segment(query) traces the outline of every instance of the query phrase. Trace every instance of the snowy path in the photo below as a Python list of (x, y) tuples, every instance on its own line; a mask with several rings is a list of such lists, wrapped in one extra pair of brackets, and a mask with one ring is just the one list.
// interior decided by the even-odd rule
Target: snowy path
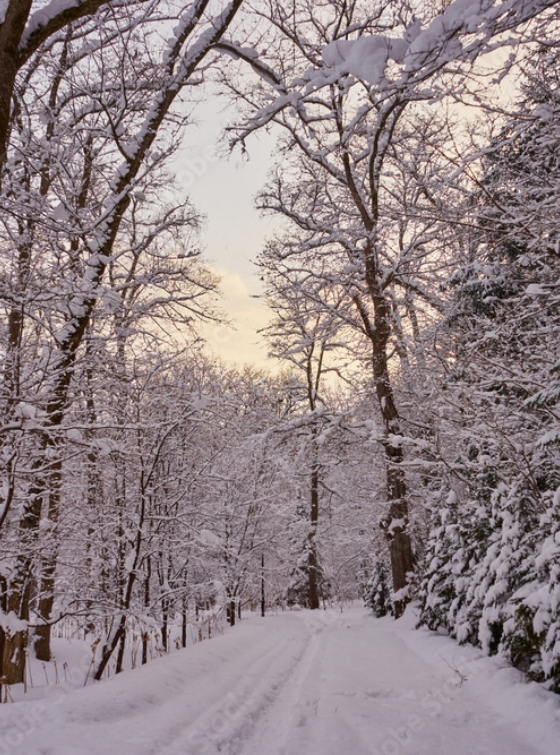
[(450, 755), (557, 755), (560, 751), (560, 698), (522, 680), (518, 673), (482, 656), (475, 648), (462, 648), (446, 638), (412, 630), (413, 615), (397, 621), (371, 619), (362, 608), (352, 608), (343, 613), (296, 611), (268, 618), (251, 617), (222, 637), (192, 647), (111, 680), (85, 689), (56, 687), (48, 700), (0, 706), (0, 755), (212, 755)]

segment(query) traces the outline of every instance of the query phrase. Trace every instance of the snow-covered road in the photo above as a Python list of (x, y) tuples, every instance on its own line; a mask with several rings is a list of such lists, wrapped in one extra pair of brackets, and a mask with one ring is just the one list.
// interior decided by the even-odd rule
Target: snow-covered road
[(397, 755), (557, 755), (560, 751), (560, 698), (522, 680), (519, 673), (483, 656), (476, 649), (459, 647), (449, 639), (413, 629), (412, 612), (399, 621), (373, 619), (360, 607), (343, 611), (292, 611), (266, 618), (251, 617), (221, 637), (194, 646), (100, 684), (83, 689), (69, 685), (54, 688), (48, 700), (0, 706), (0, 755), (211, 755)]

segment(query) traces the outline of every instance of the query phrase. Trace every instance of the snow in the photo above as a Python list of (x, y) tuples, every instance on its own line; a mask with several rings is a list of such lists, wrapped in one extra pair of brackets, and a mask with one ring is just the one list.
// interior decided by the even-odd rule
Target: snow
[(0, 609), (0, 626), (3, 630), (13, 634), (19, 631), (25, 631), (27, 628), (27, 622), (18, 619), (14, 612), (5, 613)]
[[(519, 23), (535, 15), (547, 6), (549, 0), (532, 0), (531, 4), (523, 0), (452, 0), (449, 5), (424, 28), (420, 19), (416, 18), (400, 39), (380, 34), (360, 36), (356, 39), (335, 40), (322, 48), (323, 67), (319, 69), (308, 69), (303, 78), (308, 82), (307, 93), (331, 84), (345, 76), (350, 75), (373, 86), (383, 87), (387, 85), (386, 72), (388, 61), (393, 60), (401, 69), (401, 75), (393, 82), (400, 86), (414, 80), (419, 72), (423, 79), (428, 71), (435, 72), (448, 62), (456, 60), (462, 56), (471, 56), (480, 53), (491, 38), (499, 32), (501, 22), (506, 28), (516, 16)], [(422, 94), (427, 98), (432, 98), (433, 94), (428, 89)], [(277, 111), (282, 106), (280, 97), (276, 103)], [(257, 117), (267, 114), (262, 110)]]
[(223, 547), (223, 542), (221, 538), (214, 533), (207, 529), (202, 529), (199, 534), (201, 541), (205, 544), (210, 546), (219, 547)]
[(143, 667), (83, 689), (78, 678), (50, 688), (46, 699), (0, 706), (0, 752), (16, 755), (153, 755), (199, 755), (215, 753), (230, 755), (381, 755), (404, 753), (415, 755), (557, 755), (560, 732), (560, 699), (534, 683), (526, 683), (520, 673), (470, 647), (460, 647), (448, 638), (414, 628), (415, 616), (411, 609), (397, 622), (390, 618), (374, 619), (360, 606), (344, 610), (289, 611), (263, 619), (253, 615), (223, 635), (166, 656)]
[(59, 203), (54, 209), (52, 213), (52, 217), (56, 220), (63, 222), (68, 221), (70, 217), (70, 213), (63, 203)]
[(37, 31), (40, 27), (48, 25), (48, 23), (61, 14), (73, 8), (79, 7), (85, 0), (51, 0), (48, 5), (34, 12), (30, 17), (20, 43), (20, 49), (24, 48), (32, 34)]
[(323, 61), (326, 67), (332, 69), (337, 68), (339, 77), (349, 73), (373, 85), (378, 83), (383, 78), (388, 60), (400, 61), (406, 52), (407, 44), (404, 40), (391, 39), (380, 35), (373, 35), (359, 38), (355, 40), (337, 40), (326, 45), (323, 49)]

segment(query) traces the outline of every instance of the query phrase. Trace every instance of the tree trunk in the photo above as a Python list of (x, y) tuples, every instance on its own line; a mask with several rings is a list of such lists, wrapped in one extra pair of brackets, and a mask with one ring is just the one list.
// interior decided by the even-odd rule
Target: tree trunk
[[(144, 608), (147, 613), (150, 603), (150, 590), (151, 568), (151, 559), (149, 555), (146, 558), (146, 573), (144, 581)], [(142, 636), (142, 665), (146, 664), (148, 660), (148, 652), (149, 634), (147, 631), (143, 631)]]
[(188, 618), (187, 606), (183, 603), (182, 613), (181, 636), (181, 643), (183, 649), (187, 646), (187, 616)]
[(11, 0), (5, 12), (4, 23), (0, 25), (0, 69), (2, 73), (0, 80), (0, 186), (1, 184), (1, 172), (6, 161), (8, 138), (10, 127), (12, 99), (15, 81), (18, 69), (19, 46), (32, 5), (32, 0)]
[[(2, 701), (2, 690), (4, 662), (3, 663), (5, 644), (6, 636), (3, 628), (0, 627), (0, 704)], [(5, 578), (0, 574), (0, 610), (5, 614), (7, 610), (7, 583)]]
[(408, 531), (408, 505), (406, 483), (402, 466), (403, 456), (402, 447), (394, 436), (400, 436), (400, 419), (394, 398), (388, 365), (387, 348), (390, 335), (390, 312), (386, 297), (377, 278), (374, 251), (370, 246), (366, 260), (366, 278), (374, 309), (374, 322), (372, 323), (366, 310), (358, 296), (354, 298), (366, 332), (372, 345), (372, 359), (375, 390), (384, 428), (384, 450), (389, 508), (388, 514), (382, 525), (388, 537), (390, 550), (392, 572), (393, 592), (399, 596), (394, 601), (394, 618), (399, 618), (403, 613), (410, 597), (405, 593), (409, 583), (409, 576), (414, 568), (414, 564), (411, 541)]
[[(7, 612), (13, 612), (21, 622), (29, 622), (34, 566), (33, 554), (36, 548), (39, 532), (39, 525), (45, 488), (42, 471), (36, 476), (36, 485), (30, 490), (19, 525), (19, 542), (20, 552), (16, 560), (14, 572), (9, 583), (7, 593)], [(23, 683), (25, 675), (25, 651), (28, 640), (28, 630), (23, 630), (5, 634), (4, 642), (4, 651), (2, 661), (2, 675), (8, 684)], [(41, 462), (37, 461), (36, 466)]]
[(162, 602), (162, 625), (161, 629), (162, 645), (165, 652), (169, 652), (168, 642), (169, 636), (169, 631), (168, 627), (169, 621), (169, 601), (166, 597)]
[(149, 633), (145, 631), (142, 634), (142, 665), (146, 665), (148, 661), (148, 655)]
[[(10, 685), (23, 682), (25, 671), (25, 652), (27, 641), (27, 633), (23, 631), (12, 633), (8, 631), (0, 630), (0, 703), (3, 683)], [(0, 576), (0, 608), (5, 614), (10, 611), (19, 612), (19, 605), (15, 605), (16, 594), (8, 594), (8, 586), (5, 578)]]
[(94, 677), (95, 680), (100, 680), (105, 670), (114, 651), (121, 640), (122, 637), (126, 635), (126, 616), (123, 612), (120, 617), (116, 629), (111, 637), (109, 637), (103, 648), (100, 662), (95, 672)]
[(7, 685), (19, 684), (24, 682), (25, 674), (25, 654), (27, 645), (28, 635), (27, 631), (17, 631), (12, 634), (8, 631), (4, 632), (2, 665), (3, 669), (2, 681)]
[(233, 597), (228, 603), (226, 610), (226, 614), (227, 620), (230, 626), (234, 626), (236, 622), (236, 602)]
[(113, 653), (119, 644), (119, 642), (123, 642), (123, 648), (126, 635), (126, 613), (130, 607), (133, 589), (136, 577), (136, 569), (138, 557), (139, 543), (137, 541), (136, 560), (132, 570), (128, 572), (123, 603), (123, 609), (115, 631), (108, 638), (103, 648), (102, 655), (99, 665), (94, 675), (95, 680), (101, 679), (103, 673)]
[[(319, 472), (317, 466), (317, 460), (314, 458), (311, 478), (310, 532), (308, 538), (308, 608), (317, 610), (320, 606), (319, 600), (318, 577), (318, 565), (316, 535), (318, 522), (319, 500)], [(313, 443), (314, 451), (314, 456), (316, 458), (316, 448)]]
[(122, 632), (119, 641), (115, 673), (121, 673), (123, 670), (124, 655), (126, 642), (126, 629)]
[(60, 501), (60, 490), (62, 474), (62, 461), (60, 456), (61, 448), (55, 448), (56, 459), (51, 468), (49, 476), (48, 503), (48, 519), (52, 541), (49, 545), (49, 551), (47, 555), (43, 556), (39, 592), (38, 610), (39, 620), (46, 622), (36, 628), (34, 646), (37, 659), (47, 662), (51, 660), (51, 624), (47, 623), (51, 618), (55, 595), (55, 578), (57, 565), (58, 549), (57, 544), (58, 536), (56, 529), (59, 517)]

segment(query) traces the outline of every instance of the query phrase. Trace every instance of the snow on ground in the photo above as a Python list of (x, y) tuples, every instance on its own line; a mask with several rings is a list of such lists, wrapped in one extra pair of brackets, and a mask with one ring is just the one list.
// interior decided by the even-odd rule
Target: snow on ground
[(374, 619), (363, 609), (355, 607), (341, 611), (289, 611), (269, 618), (250, 617), (224, 635), (177, 652), (135, 670), (85, 688), (74, 682), (49, 687), (47, 698), (0, 706), (0, 755), (212, 755), (534, 755), (558, 755), (560, 736), (560, 698), (527, 681), (517, 672), (469, 647), (460, 647), (448, 638), (413, 629), (414, 617), (410, 609), (402, 620)]

